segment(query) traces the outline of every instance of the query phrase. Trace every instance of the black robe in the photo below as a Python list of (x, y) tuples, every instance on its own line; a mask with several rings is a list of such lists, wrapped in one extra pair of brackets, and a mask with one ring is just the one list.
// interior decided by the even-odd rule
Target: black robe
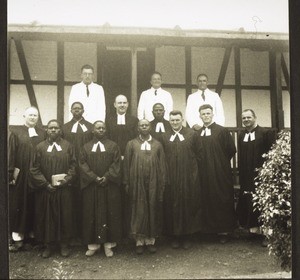
[(45, 130), (38, 127), (34, 127), (38, 135), (39, 136), (29, 137), (28, 128), (26, 125), (20, 127), (12, 128), (11, 129), (8, 146), (9, 156), (9, 176), (11, 180), (14, 168), (19, 168), (20, 170), (16, 184), (10, 186), (9, 195), (9, 214), (10, 232), (28, 233), (33, 230), (34, 214), (34, 196), (31, 188), (29, 177), (29, 170), (33, 155), (36, 145), (45, 139)]
[(257, 125), (252, 132), (255, 131), (255, 140), (253, 141), (244, 142), (243, 140), (247, 131), (246, 129), (242, 130), (238, 138), (238, 148), (239, 154), (238, 161), (239, 173), (240, 191), (239, 200), (237, 206), (237, 212), (239, 220), (240, 225), (246, 228), (256, 227), (259, 226), (258, 218), (259, 212), (253, 210), (252, 195), (250, 192), (254, 192), (256, 187), (255, 188), (254, 179), (257, 175), (257, 171), (254, 169), (261, 167), (264, 161), (263, 154), (268, 152), (272, 144), (274, 143), (276, 135), (274, 130), (263, 128)]
[[(85, 144), (81, 152), (79, 161), (80, 173), (80, 179), (82, 191), (82, 214), (83, 212), (82, 234), (83, 244), (100, 244), (108, 242), (119, 242), (121, 238), (122, 234), (121, 192), (120, 185), (120, 171), (121, 159), (120, 150), (116, 143), (108, 139), (104, 139), (100, 140), (105, 147), (105, 151), (101, 152), (98, 145), (96, 152), (92, 151), (93, 145), (99, 141), (95, 138), (91, 141)], [(106, 186), (99, 186), (94, 180), (98, 177), (106, 177), (108, 181)]]
[[(57, 242), (65, 242), (74, 236), (72, 198), (72, 181), (76, 180), (75, 170), (76, 162), (74, 146), (64, 139), (58, 139), (57, 142), (61, 147), (63, 151), (57, 151), (55, 147), (51, 152), (46, 152), (50, 143), (46, 140), (37, 145), (35, 156), (32, 168), (30, 168), (30, 172), (33, 185), (36, 190), (35, 195), (36, 206), (35, 209), (35, 236), (37, 240), (44, 243)], [(51, 179), (52, 175), (60, 174), (65, 173), (68, 175), (64, 178), (68, 183), (53, 192), (49, 192), (46, 188), (49, 183), (51, 184)]]
[[(75, 149), (75, 155), (78, 162), (80, 152), (84, 145), (88, 142), (92, 140), (93, 136), (92, 131), (94, 125), (82, 118), (79, 123), (85, 125), (88, 130), (84, 132), (79, 124), (76, 133), (73, 133), (72, 130), (73, 125), (78, 121), (73, 118), (72, 120), (64, 124), (62, 128), (62, 137), (69, 142), (74, 145)], [(75, 237), (81, 237), (82, 216), (82, 212), (81, 205), (82, 204), (81, 197), (80, 183), (77, 179), (73, 184), (72, 193), (73, 191), (73, 204), (75, 232)], [(76, 170), (77, 175), (79, 175), (79, 169), (77, 165)]]
[(183, 135), (184, 139), (182, 142), (179, 139), (177, 135), (173, 142), (169, 139), (174, 134), (175, 134), (173, 130), (167, 132), (162, 135), (162, 141), (166, 157), (167, 169), (167, 183), (164, 195), (164, 221), (166, 233), (169, 235), (183, 235), (195, 233), (200, 230), (201, 215), (200, 192), (200, 187), (195, 146), (195, 132), (189, 128), (183, 127), (179, 133)]
[[(161, 121), (157, 121), (159, 120), (155, 119), (150, 122), (151, 126), (151, 132), (150, 132), (152, 136), (153, 137), (157, 140), (161, 142), (162, 142), (162, 135), (166, 132), (172, 131), (171, 130), (171, 126), (169, 122), (163, 118), (163, 120)], [(164, 124), (165, 132), (160, 132), (162, 131), (156, 132), (155, 133), (156, 127), (156, 126), (158, 122), (162, 122)]]
[(137, 129), (138, 123), (138, 118), (137, 118), (126, 113), (125, 116), (125, 125), (118, 125), (117, 122), (117, 114), (113, 114), (112, 116), (108, 117), (106, 121), (107, 137), (111, 140), (115, 142), (120, 148), (121, 154), (123, 157), (125, 153), (125, 149), (128, 142), (136, 137), (138, 133)]
[(156, 237), (160, 235), (162, 227), (162, 201), (165, 182), (165, 157), (162, 145), (157, 140), (152, 138), (149, 142), (151, 145), (151, 150), (141, 150), (141, 146), (143, 141), (138, 137), (128, 142), (125, 153), (124, 162), (124, 184), (129, 186), (128, 194), (129, 200), (128, 204), (129, 210), (129, 220), (130, 222), (129, 233), (133, 238), (146, 237)]
[(203, 210), (202, 221), (202, 231), (209, 233), (220, 233), (231, 232), (236, 226), (236, 216), (234, 206), (234, 200), (233, 177), (231, 167), (231, 160), (236, 152), (236, 148), (230, 132), (225, 128), (213, 122), (209, 127), (211, 130), (211, 136), (200, 136), (205, 127), (203, 127), (197, 132), (197, 137), (198, 145), (202, 147), (202, 151), (198, 154), (201, 159), (199, 167), (199, 173), (201, 180), (201, 205)]

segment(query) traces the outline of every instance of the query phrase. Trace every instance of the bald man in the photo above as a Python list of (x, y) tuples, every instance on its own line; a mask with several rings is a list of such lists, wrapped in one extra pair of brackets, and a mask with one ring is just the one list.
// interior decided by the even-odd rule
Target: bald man
[(9, 177), (10, 181), (9, 200), (9, 214), (10, 230), (12, 234), (13, 243), (9, 247), (9, 252), (14, 252), (18, 251), (23, 247), (25, 239), (29, 240), (33, 238), (34, 197), (31, 187), (30, 189), (29, 170), (30, 164), (36, 145), (45, 139), (45, 130), (36, 126), (39, 118), (38, 108), (32, 107), (28, 107), (24, 113), (24, 125), (20, 127), (11, 128), (11, 133), (9, 139), (9, 146), (10, 156), (9, 161), (10, 171)]

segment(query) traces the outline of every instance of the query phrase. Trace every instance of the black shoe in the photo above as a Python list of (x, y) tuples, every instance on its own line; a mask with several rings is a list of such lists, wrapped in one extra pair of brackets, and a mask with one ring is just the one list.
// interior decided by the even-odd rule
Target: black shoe
[(228, 243), (229, 242), (229, 238), (228, 235), (220, 235), (219, 240), (220, 243), (223, 244)]
[(14, 252), (12, 253), (17, 252), (18, 252), (22, 250), (23, 248), (23, 241), (16, 241), (10, 245), (9, 246), (9, 252)]
[(50, 257), (52, 252), (49, 246), (47, 246), (43, 252), (42, 254), (42, 258), (49, 258)]
[(157, 247), (156, 249), (155, 245), (147, 245), (147, 248), (150, 253), (156, 253), (157, 251)]
[(66, 244), (62, 245), (61, 244), (61, 249), (60, 250), (61, 256), (66, 257), (68, 257), (70, 255), (70, 251), (68, 247), (68, 245), (64, 245)]
[(138, 255), (139, 255), (143, 254), (144, 250), (144, 247), (142, 246), (136, 246), (136, 249), (135, 250)]

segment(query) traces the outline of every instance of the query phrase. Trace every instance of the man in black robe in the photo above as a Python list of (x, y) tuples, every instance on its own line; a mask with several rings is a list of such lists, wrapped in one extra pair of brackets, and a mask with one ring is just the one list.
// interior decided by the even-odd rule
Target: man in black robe
[(25, 110), (24, 115), (25, 125), (20, 127), (12, 128), (11, 129), (8, 146), (9, 152), (9, 188), (9, 217), (10, 231), (12, 234), (13, 243), (9, 246), (9, 251), (15, 252), (21, 249), (24, 244), (24, 238), (33, 237), (34, 205), (34, 195), (30, 187), (29, 174), (29, 169), (35, 147), (39, 143), (45, 139), (45, 130), (36, 126), (39, 116), (37, 108), (33, 107), (30, 107)]
[(129, 209), (129, 215), (130, 225), (129, 234), (136, 240), (136, 254), (143, 254), (145, 244), (150, 253), (156, 253), (155, 240), (161, 234), (162, 220), (162, 202), (165, 183), (165, 157), (162, 145), (150, 135), (151, 126), (148, 120), (141, 119), (138, 125), (139, 136), (128, 142), (125, 153), (124, 162), (124, 182), (129, 199), (128, 205)]
[[(35, 194), (36, 205), (35, 210), (35, 235), (37, 240), (45, 244), (45, 249), (42, 254), (42, 258), (48, 258), (51, 254), (54, 246), (59, 242), (60, 248), (60, 252), (63, 257), (67, 257), (69, 254), (68, 242), (74, 237), (72, 197), (72, 181), (75, 180), (75, 169), (76, 165), (75, 150), (74, 146), (60, 137), (61, 133), (61, 126), (57, 120), (50, 120), (47, 125), (47, 139), (37, 145), (32, 166), (30, 169), (31, 178), (34, 188), (36, 189)], [(54, 177), (60, 177), (56, 181)]]
[[(69, 142), (74, 145), (75, 149), (75, 154), (78, 162), (80, 150), (87, 142), (91, 141), (92, 137), (93, 124), (87, 121), (83, 118), (84, 108), (83, 104), (80, 102), (74, 102), (71, 107), (71, 112), (73, 116), (72, 120), (64, 124), (62, 128), (62, 137)], [(76, 239), (81, 238), (82, 213), (81, 212), (81, 193), (79, 180), (76, 180), (73, 184), (72, 193), (73, 191), (73, 204), (75, 232), (74, 232)], [(78, 165), (76, 169), (76, 174), (80, 174), (79, 173)]]
[(153, 109), (152, 111), (154, 118), (155, 119), (150, 122), (152, 128), (151, 131), (151, 135), (156, 139), (161, 142), (162, 135), (167, 132), (171, 130), (171, 126), (169, 122), (164, 118), (165, 110), (163, 104), (159, 103), (157, 103), (153, 105)]
[(213, 122), (213, 110), (212, 106), (208, 104), (203, 104), (199, 109), (200, 117), (205, 125), (197, 132), (198, 145), (202, 146), (202, 150), (199, 154), (200, 159), (201, 157), (199, 172), (201, 179), (201, 203), (203, 212), (202, 219), (202, 231), (206, 233), (215, 233), (219, 234), (221, 244), (228, 242), (228, 233), (232, 232), (236, 226), (236, 218), (234, 206), (234, 199), (233, 178), (231, 168), (231, 160), (236, 152), (236, 148), (230, 132), (225, 128)]
[[(138, 133), (137, 127), (138, 123), (138, 118), (127, 113), (129, 103), (126, 96), (122, 95), (118, 95), (115, 99), (114, 106), (116, 110), (114, 114), (107, 117), (106, 125), (107, 131), (107, 137), (111, 140), (115, 142), (120, 147), (121, 155), (121, 173), (123, 170), (123, 162), (125, 151), (126, 146), (129, 141), (137, 137)], [(129, 224), (129, 220), (127, 210), (129, 209), (125, 206), (128, 204), (128, 198), (125, 192), (125, 186), (121, 186), (122, 210), (122, 225), (124, 235), (128, 230)], [(121, 177), (124, 175), (122, 173)]]
[(162, 142), (166, 156), (167, 170), (167, 183), (164, 195), (164, 221), (166, 234), (172, 237), (172, 247), (175, 249), (182, 245), (185, 250), (191, 247), (191, 242), (190, 235), (200, 230), (200, 221), (201, 215), (200, 202), (200, 193), (198, 169), (195, 146), (195, 132), (191, 129), (183, 126), (183, 117), (180, 111), (175, 110), (170, 112), (170, 124), (173, 130), (165, 132), (162, 136)]
[(94, 137), (91, 141), (84, 145), (80, 155), (79, 165), (80, 169), (80, 178), (82, 193), (82, 210), (83, 216), (82, 231), (83, 242), (89, 247), (86, 252), (86, 256), (93, 256), (100, 248), (102, 243), (104, 246), (104, 251), (107, 257), (112, 257), (113, 253), (112, 248), (115, 247), (120, 240), (122, 235), (121, 191), (120, 186), (120, 173), (121, 159), (120, 150), (116, 143), (106, 138), (106, 126), (104, 122), (97, 120), (94, 124), (93, 133)]
[[(253, 209), (252, 194), (255, 190), (254, 178), (258, 175), (256, 168), (261, 167), (264, 161), (263, 154), (268, 152), (275, 140), (275, 131), (260, 127), (257, 123), (257, 118), (254, 111), (251, 109), (247, 109), (242, 112), (242, 122), (245, 127), (238, 136), (238, 147), (239, 155), (238, 159), (240, 190), (240, 194), (237, 208), (237, 212), (240, 226), (246, 229), (251, 233), (261, 233), (259, 226), (258, 218), (260, 213), (256, 210)], [(262, 244), (264, 247), (266, 244), (265, 239)]]

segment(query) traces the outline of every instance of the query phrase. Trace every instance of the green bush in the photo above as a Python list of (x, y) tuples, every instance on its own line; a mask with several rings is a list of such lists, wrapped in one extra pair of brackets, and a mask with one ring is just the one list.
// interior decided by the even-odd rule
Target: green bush
[(268, 153), (263, 155), (265, 161), (262, 167), (258, 169), (258, 176), (255, 178), (256, 190), (253, 195), (254, 207), (259, 210), (261, 214), (259, 218), (262, 224), (262, 228), (268, 239), (269, 245), (268, 243), (269, 254), (273, 254), (278, 257), (282, 267), (286, 269), (291, 269), (291, 259), (292, 249), (291, 228), (292, 224), (291, 219), (291, 158), (290, 131), (282, 131), (278, 134), (278, 138)]

